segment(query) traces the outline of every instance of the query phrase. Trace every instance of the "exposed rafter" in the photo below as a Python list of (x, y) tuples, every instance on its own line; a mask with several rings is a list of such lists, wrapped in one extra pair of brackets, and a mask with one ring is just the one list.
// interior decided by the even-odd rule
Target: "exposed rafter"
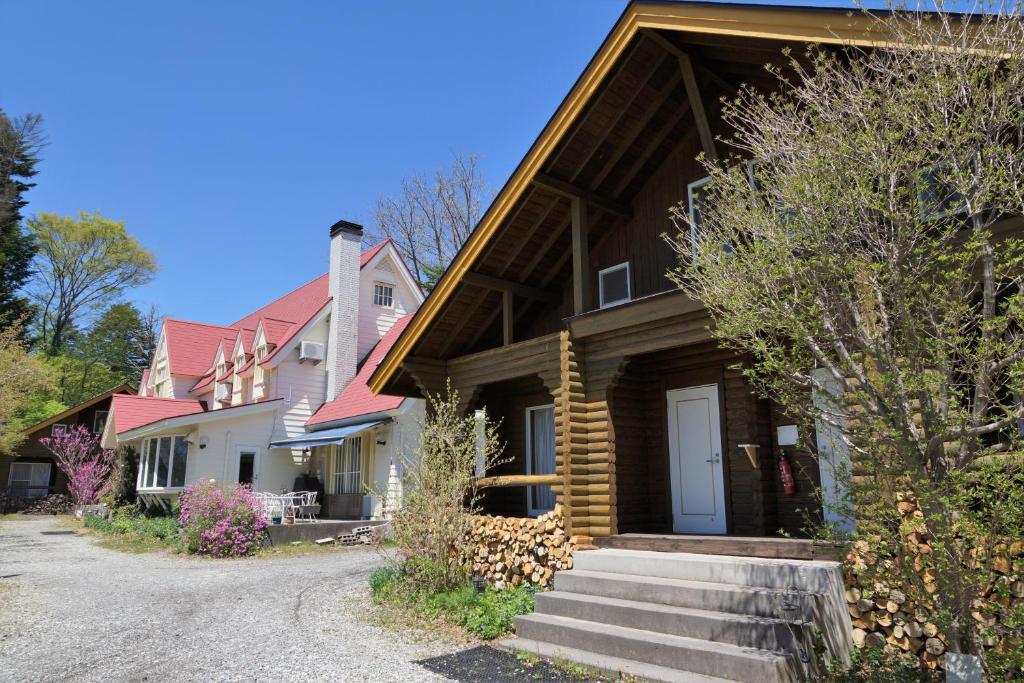
[(684, 53), (678, 56), (680, 66), (688, 97), (705, 155), (716, 161), (718, 157), (713, 135), (707, 117), (700, 91), (693, 69), (692, 62), (689, 56)]
[(657, 113), (676, 86), (682, 76), (681, 73), (676, 73), (660, 94), (656, 101), (648, 110), (641, 121), (635, 128), (630, 135), (618, 148), (615, 152), (605, 163), (601, 170), (591, 182), (591, 187), (596, 190), (615, 167), (625, 153), (629, 150)]
[(597, 137), (591, 146), (589, 152), (570, 178), (570, 182), (575, 182), (601, 148), (609, 136), (615, 129), (626, 115), (630, 112), (638, 97), (651, 85), (651, 81), (665, 62), (665, 57), (657, 62), (640, 87), (636, 88), (627, 102), (619, 108), (618, 114), (605, 128), (603, 134)]
[[(661, 129), (649, 143), (643, 152), (624, 175), (614, 190), (615, 196), (620, 196), (633, 180), (638, 172), (644, 167), (657, 150), (661, 148), (667, 137), (689, 110), (689, 107), (680, 107), (676, 114), (663, 125)], [(689, 140), (689, 132), (683, 138)]]
[[(734, 94), (738, 92), (738, 88), (733, 84), (720, 76), (713, 70), (699, 63), (694, 63), (694, 68), (717, 85), (719, 87), (730, 94)], [(657, 43), (669, 53), (677, 57), (689, 55), (657, 31), (649, 29), (643, 31), (644, 35)]]
[(551, 303), (557, 303), (561, 301), (559, 295), (539, 288), (529, 286), (515, 281), (474, 272), (468, 272), (462, 277), (465, 283), (484, 288), (502, 292), (508, 291), (523, 298), (534, 299)]
[(632, 209), (628, 206), (605, 197), (600, 196), (586, 189), (543, 173), (537, 173), (532, 182), (537, 186), (570, 198), (584, 200), (595, 208), (625, 218), (632, 218)]

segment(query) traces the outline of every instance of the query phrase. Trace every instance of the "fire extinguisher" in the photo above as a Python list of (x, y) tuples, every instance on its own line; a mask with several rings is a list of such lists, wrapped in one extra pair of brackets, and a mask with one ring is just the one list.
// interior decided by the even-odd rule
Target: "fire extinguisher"
[(784, 450), (780, 449), (778, 457), (778, 462), (779, 476), (782, 484), (783, 490), (786, 495), (791, 495), (795, 493), (795, 482), (792, 471), (792, 467), (789, 458)]

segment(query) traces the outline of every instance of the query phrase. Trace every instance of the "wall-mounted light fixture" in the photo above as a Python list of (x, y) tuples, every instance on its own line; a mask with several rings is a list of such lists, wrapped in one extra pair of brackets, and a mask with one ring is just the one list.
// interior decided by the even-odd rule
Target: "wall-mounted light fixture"
[(760, 464), (759, 453), (760, 445), (758, 444), (740, 444), (739, 447), (744, 450), (745, 453), (752, 466), (755, 470), (760, 470)]
[(205, 449), (207, 446), (209, 442), (209, 438), (205, 436), (201, 436), (198, 441), (199, 447), (201, 449)]
[(376, 445), (379, 446), (386, 446), (387, 442), (387, 441), (382, 439), (378, 439), (377, 441), (376, 439)]

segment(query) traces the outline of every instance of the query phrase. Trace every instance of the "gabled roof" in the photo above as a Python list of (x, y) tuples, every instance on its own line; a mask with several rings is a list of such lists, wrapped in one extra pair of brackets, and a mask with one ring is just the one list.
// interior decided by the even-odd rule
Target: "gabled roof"
[(648, 0), (630, 2), (593, 57), (486, 211), (454, 259), (404, 332), (370, 378), (370, 387), (380, 393), (397, 373), (404, 359), (409, 355), (462, 283), (464, 277), (487, 252), (499, 230), (515, 213), (516, 207), (533, 185), (542, 169), (601, 91), (606, 79), (644, 30), (673, 31), (751, 39), (784, 40), (831, 44), (846, 43), (869, 45), (878, 38), (869, 33), (869, 18), (855, 12), (826, 8)]
[(358, 416), (400, 408), (404, 397), (385, 395), (375, 395), (370, 389), (367, 383), (377, 365), (390, 349), (414, 316), (410, 314), (398, 320), (372, 350), (356, 375), (337, 398), (322, 405), (318, 411), (305, 423), (310, 426), (338, 421)]
[(116, 434), (120, 434), (163, 419), (205, 412), (205, 408), (201, 402), (196, 400), (147, 397), (131, 395), (116, 395), (112, 398), (111, 411), (111, 416)]
[(22, 435), (27, 436), (35, 432), (61, 422), (67, 418), (100, 402), (116, 394), (134, 394), (136, 390), (130, 383), (125, 383), (96, 395), (49, 418), (33, 425), (23, 430)]
[[(229, 327), (255, 330), (261, 318), (271, 318), (279, 320), (299, 321), (307, 319), (318, 311), (329, 297), (328, 283), (328, 275), (326, 273), (262, 307), (233, 323)], [(249, 337), (246, 341), (246, 348), (250, 345), (253, 338)]]
[(291, 331), (298, 323), (291, 321), (279, 320), (271, 318), (262, 318), (261, 322), (265, 339), (267, 344), (276, 346), (285, 338), (287, 333)]
[(230, 328), (169, 318), (165, 318), (163, 328), (167, 343), (167, 350), (172, 374), (200, 377), (206, 374), (210, 367), (218, 345), (223, 338), (234, 332)]

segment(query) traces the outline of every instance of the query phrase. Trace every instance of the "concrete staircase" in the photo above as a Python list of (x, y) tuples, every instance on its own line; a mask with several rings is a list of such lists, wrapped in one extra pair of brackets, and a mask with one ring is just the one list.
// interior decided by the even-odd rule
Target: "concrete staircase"
[(852, 646), (840, 568), (837, 562), (774, 559), (610, 549), (577, 552), (573, 569), (556, 574), (555, 590), (537, 595), (535, 614), (516, 617), (516, 637), (502, 644), (548, 657), (560, 657), (608, 671), (618, 671), (649, 680), (672, 681), (792, 681), (804, 679), (814, 671), (814, 633), (820, 632), (826, 652), (845, 661)]

